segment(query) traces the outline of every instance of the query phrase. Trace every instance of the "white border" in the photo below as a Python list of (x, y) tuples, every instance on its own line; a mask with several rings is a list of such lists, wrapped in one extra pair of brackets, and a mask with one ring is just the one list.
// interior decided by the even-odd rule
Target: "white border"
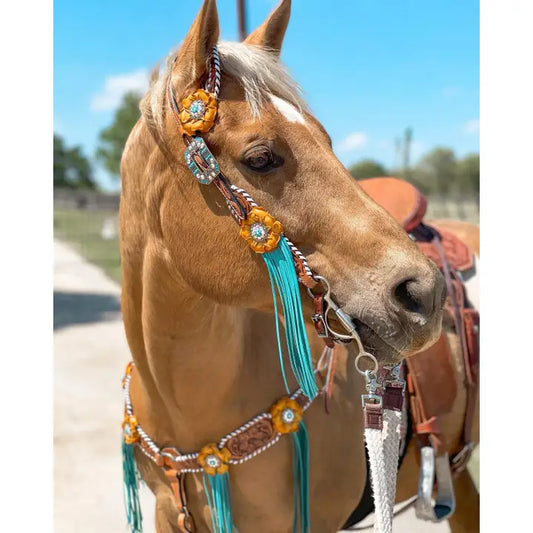
[(533, 478), (530, 411), (532, 388), (530, 375), (533, 356), (529, 334), (533, 329), (531, 308), (533, 275), (532, 235), (533, 127), (533, 75), (531, 67), (533, 4), (530, 0), (515, 0), (507, 2), (484, 0), (481, 4), (481, 230), (481, 414), (481, 531), (525, 531), (531, 529), (531, 482)]
[(2, 531), (52, 531), (53, 503), (52, 359), (53, 339), (52, 300), (53, 291), (52, 236), (52, 206), (53, 202), (52, 155), (53, 114), (52, 103), (53, 19), (52, 2), (35, 1), (4, 2), (0, 11), (0, 40), (2, 81), (0, 85), (2, 153), (2, 205), (0, 210), (2, 232), (1, 291), (0, 315), (3, 363), (0, 396), (2, 433), (0, 453), (2, 465)]
[[(531, 65), (533, 4), (530, 0), (481, 1), (481, 89), (482, 257), (481, 266), (482, 288), (482, 438), (481, 455), (482, 531), (522, 531), (530, 522), (532, 468), (529, 413), (531, 392), (531, 333), (532, 269), (531, 246), (533, 122)], [(3, 505), (2, 522), (6, 530), (20, 530), (37, 526), (40, 531), (52, 531), (52, 130), (52, 3), (35, 1), (19, 3), (11, 2), (2, 7), (0, 39), (3, 79), (0, 88), (2, 107), (2, 251), (2, 304), (0, 312), (3, 344), (3, 377), (1, 385), (2, 426), (8, 438), (1, 439), (2, 480), (9, 493), (9, 504)]]

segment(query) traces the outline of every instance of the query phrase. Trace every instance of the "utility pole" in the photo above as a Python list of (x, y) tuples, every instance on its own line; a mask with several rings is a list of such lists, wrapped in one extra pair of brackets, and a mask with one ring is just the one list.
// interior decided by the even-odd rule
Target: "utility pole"
[(412, 133), (412, 128), (408, 127), (405, 131), (404, 138), (404, 143), (403, 150), (404, 148), (403, 159), (403, 176), (406, 181), (409, 177), (410, 173), (409, 167), (410, 163), (410, 153), (412, 137), (413, 131)]
[(395, 155), (394, 166), (395, 170), (399, 171), (400, 169), (401, 164), (402, 140), (400, 137), (396, 137), (394, 141), (395, 145)]
[(239, 37), (242, 42), (247, 37), (246, 23), (246, 9), (245, 0), (237, 0), (237, 7), (238, 23)]

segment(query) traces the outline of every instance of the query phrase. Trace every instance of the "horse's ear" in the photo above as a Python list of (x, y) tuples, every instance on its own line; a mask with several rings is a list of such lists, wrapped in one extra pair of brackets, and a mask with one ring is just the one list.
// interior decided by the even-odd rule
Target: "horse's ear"
[(213, 48), (217, 44), (219, 36), (219, 22), (216, 4), (216, 0), (204, 0), (202, 7), (184, 40), (179, 52), (174, 66), (172, 75), (175, 88), (179, 91), (187, 89), (197, 88), (199, 79), (205, 74), (207, 67), (207, 59)]
[(289, 21), (291, 8), (291, 0), (283, 0), (280, 4), (272, 13), (265, 22), (248, 36), (244, 42), (249, 44), (258, 45), (270, 49), (278, 55), (280, 54), (282, 44)]

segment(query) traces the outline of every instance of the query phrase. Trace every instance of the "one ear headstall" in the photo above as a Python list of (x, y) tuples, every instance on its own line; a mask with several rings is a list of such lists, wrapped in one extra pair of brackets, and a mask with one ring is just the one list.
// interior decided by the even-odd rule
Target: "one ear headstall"
[[(310, 532), (309, 477), (309, 442), (303, 414), (308, 405), (318, 396), (318, 390), (303, 315), (298, 281), (305, 286), (315, 302), (314, 324), (327, 346), (326, 351), (332, 352), (333, 342), (350, 342), (355, 339), (360, 349), (359, 359), (365, 353), (358, 335), (350, 320), (331, 298), (328, 280), (311, 272), (305, 257), (285, 235), (283, 225), (264, 209), (256, 204), (248, 193), (232, 184), (223, 174), (216, 159), (201, 136), (213, 129), (218, 113), (218, 98), (222, 74), (216, 46), (209, 57), (207, 67), (208, 76), (203, 89), (198, 89), (183, 100), (180, 108), (173, 93), (170, 74), (167, 89), (168, 103), (186, 147), (184, 155), (186, 164), (194, 177), (202, 186), (214, 184), (223, 195), (231, 214), (240, 226), (240, 234), (254, 252), (260, 254), (266, 265), (271, 282), (279, 358), (283, 379), (288, 396), (277, 402), (269, 415), (261, 415), (257, 419), (269, 416), (276, 432), (274, 437), (286, 433), (292, 434), (295, 484), (294, 497), (294, 532), (298, 524), (302, 533)], [(138, 445), (144, 453), (158, 464), (166, 468), (166, 474), (175, 490), (182, 523), (179, 529), (190, 532), (192, 528), (187, 506), (179, 487), (183, 487), (182, 476), (172, 462), (169, 468), (164, 459), (164, 449), (160, 453), (155, 445), (144, 432), (134, 416), (128, 392), (126, 399), (126, 414), (123, 426), (123, 454), (124, 480), (129, 524), (135, 533), (140, 531), (141, 518), (137, 489), (138, 485), (133, 447)], [(230, 497), (229, 477), (230, 451), (222, 441), (218, 444), (207, 444), (197, 455), (198, 463), (204, 471), (204, 488), (211, 512), (212, 528), (215, 533), (231, 533), (234, 529)], [(285, 373), (278, 314), (278, 300), (282, 304), (288, 357), (302, 397), (302, 406), (291, 396)], [(327, 316), (330, 311), (334, 312), (349, 333), (340, 334), (331, 329)], [(125, 379), (125, 390), (129, 390), (130, 366)], [(181, 458), (186, 461), (194, 457), (189, 454)], [(260, 450), (266, 449), (271, 444), (266, 443)], [(260, 452), (254, 451), (250, 457)]]

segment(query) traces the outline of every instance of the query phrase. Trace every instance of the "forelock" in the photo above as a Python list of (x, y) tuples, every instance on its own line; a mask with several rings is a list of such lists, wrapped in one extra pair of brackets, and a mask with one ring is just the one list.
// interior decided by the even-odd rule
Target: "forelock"
[[(222, 72), (234, 79), (242, 88), (253, 117), (258, 118), (265, 103), (271, 100), (272, 94), (292, 105), (299, 111), (307, 111), (308, 107), (303, 97), (301, 88), (289, 73), (285, 65), (281, 62), (276, 54), (262, 47), (243, 43), (221, 41), (217, 44)], [(141, 107), (143, 113), (161, 126), (167, 85), (177, 51), (173, 51), (167, 58), (164, 65), (158, 76), (154, 78), (147, 93), (144, 98)]]

